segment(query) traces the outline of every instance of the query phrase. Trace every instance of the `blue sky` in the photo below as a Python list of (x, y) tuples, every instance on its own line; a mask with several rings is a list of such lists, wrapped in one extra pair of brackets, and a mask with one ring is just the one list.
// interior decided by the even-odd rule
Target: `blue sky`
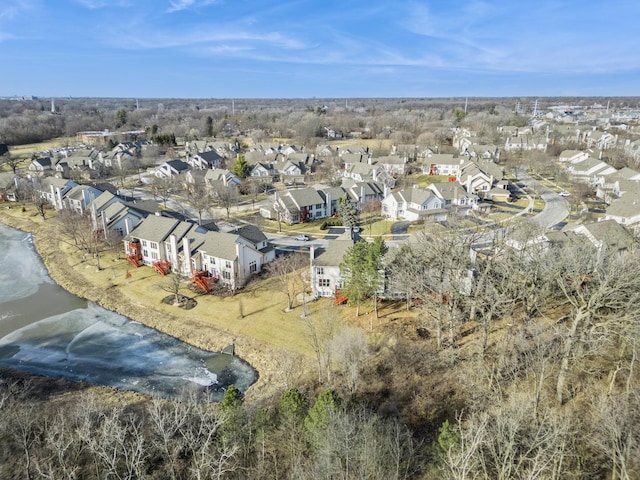
[(0, 0), (0, 96), (23, 95), (153, 98), (162, 97), (199, 98), (244, 98), (518, 96), (640, 96), (640, 36), (636, 35), (640, 1), (487, 0), (481, 1), (326, 0), (322, 1), (202, 0)]

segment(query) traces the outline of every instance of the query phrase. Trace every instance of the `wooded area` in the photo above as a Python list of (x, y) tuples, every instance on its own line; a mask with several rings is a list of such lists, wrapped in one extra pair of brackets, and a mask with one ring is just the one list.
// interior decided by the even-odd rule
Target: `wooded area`
[[(179, 402), (114, 394), (100, 398), (71, 383), (32, 378), (5, 371), (0, 384), (0, 478), (336, 479), (495, 479), (640, 478), (640, 379), (637, 366), (640, 331), (640, 244), (631, 234), (609, 238), (598, 246), (575, 235), (560, 235), (543, 242), (539, 227), (525, 220), (512, 224), (474, 250), (480, 232), (426, 228), (395, 250), (378, 241), (354, 246), (345, 257), (345, 291), (358, 309), (354, 318), (343, 320), (333, 304), (316, 317), (302, 318), (315, 355), (316, 372), (294, 372), (298, 366), (294, 355), (283, 354), (281, 366), (286, 388), (259, 404), (249, 403), (232, 387), (219, 405), (187, 392)], [(285, 137), (306, 146), (326, 140), (323, 128), (328, 125), (346, 132), (357, 130), (374, 139), (437, 145), (442, 152), (450, 148), (450, 127), (456, 123), (470, 125), (488, 143), (498, 143), (498, 124), (526, 124), (528, 117), (513, 112), (514, 99), (476, 99), (464, 114), (460, 99), (396, 99), (328, 100), (235, 100), (235, 111), (223, 100), (144, 100), (137, 104), (119, 100), (71, 99), (55, 101), (60, 115), (47, 113), (47, 101), (0, 102), (0, 143), (14, 145), (104, 128), (140, 128), (181, 138), (232, 138), (250, 131), (255, 142)], [(279, 258), (271, 267), (292, 309), (307, 257), (295, 256)], [(522, 152), (501, 157), (506, 169), (527, 164), (551, 171), (556, 146), (546, 152)], [(59, 214), (69, 241), (91, 252), (92, 245), (80, 223)], [(620, 165), (632, 162), (620, 149), (617, 153)], [(383, 284), (391, 294), (382, 301), (377, 296)], [(636, 105), (635, 99), (615, 99), (620, 104)], [(158, 196), (168, 195), (158, 179)]]

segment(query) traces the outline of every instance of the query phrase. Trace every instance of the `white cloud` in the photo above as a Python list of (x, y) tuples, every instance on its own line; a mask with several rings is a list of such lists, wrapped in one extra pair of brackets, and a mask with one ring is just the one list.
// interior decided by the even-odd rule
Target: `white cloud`
[(174, 1), (170, 1), (170, 6), (167, 10), (167, 13), (172, 13), (184, 10), (189, 8), (196, 7), (201, 7), (209, 5), (216, 3), (217, 0), (203, 0), (199, 1), (195, 0), (178, 0)]
[(76, 2), (85, 7), (91, 9), (96, 9), (108, 7), (126, 7), (131, 6), (131, 2), (127, 0), (76, 0)]

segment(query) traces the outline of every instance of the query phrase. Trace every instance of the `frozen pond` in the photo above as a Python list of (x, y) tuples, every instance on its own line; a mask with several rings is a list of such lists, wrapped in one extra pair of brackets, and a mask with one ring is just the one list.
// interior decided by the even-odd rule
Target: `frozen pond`
[(115, 313), (111, 312), (68, 293), (51, 280), (33, 248), (30, 235), (0, 224), (0, 365), (36, 374), (65, 378), (140, 392), (163, 398), (177, 398), (189, 389), (208, 390), (216, 401), (221, 399), (224, 391), (231, 383), (243, 392), (257, 380), (257, 373), (249, 364), (234, 356), (200, 350)]

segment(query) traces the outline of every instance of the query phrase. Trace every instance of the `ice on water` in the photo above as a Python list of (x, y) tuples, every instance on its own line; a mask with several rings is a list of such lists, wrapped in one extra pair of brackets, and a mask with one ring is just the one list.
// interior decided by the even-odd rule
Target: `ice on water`
[(48, 276), (44, 266), (33, 250), (31, 235), (20, 231), (9, 228), (0, 224), (0, 286), (0, 303), (7, 300), (26, 297), (35, 293), (41, 283), (52, 282)]
[[(18, 329), (0, 339), (0, 365), (47, 376), (61, 377), (145, 393), (161, 397), (172, 398), (189, 389), (204, 389), (211, 392), (214, 400), (220, 400), (224, 389), (233, 383), (243, 392), (256, 380), (257, 374), (247, 363), (236, 357), (220, 372), (212, 372), (206, 366), (207, 361), (220, 354), (198, 349), (127, 318), (90, 303), (87, 307), (48, 317)], [(43, 266), (23, 233), (0, 226), (0, 265), (0, 306), (4, 302), (34, 294), (40, 282), (50, 281)], [(19, 274), (9, 275), (4, 265), (20, 270)]]

